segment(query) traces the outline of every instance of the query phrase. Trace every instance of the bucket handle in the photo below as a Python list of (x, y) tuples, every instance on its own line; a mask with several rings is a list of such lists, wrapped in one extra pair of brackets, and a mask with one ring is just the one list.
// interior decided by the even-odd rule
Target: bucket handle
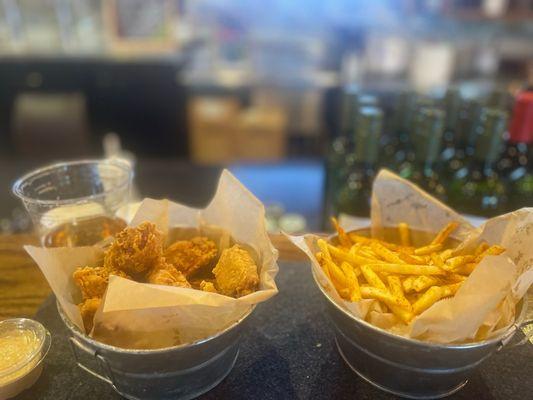
[[(106, 360), (97, 352), (89, 348), (81, 343), (74, 337), (69, 337), (69, 341), (76, 363), (80, 368), (99, 379), (115, 387), (112, 377), (111, 370)], [(102, 375), (82, 363), (80, 358), (78, 354), (78, 349), (84, 352), (89, 354), (94, 357), (99, 368), (105, 374)]]

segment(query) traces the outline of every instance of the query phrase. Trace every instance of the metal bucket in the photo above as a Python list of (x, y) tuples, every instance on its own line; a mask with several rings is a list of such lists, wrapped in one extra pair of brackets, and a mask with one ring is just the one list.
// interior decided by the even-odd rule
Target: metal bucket
[(79, 367), (109, 384), (121, 395), (129, 399), (192, 399), (212, 389), (226, 377), (234, 366), (239, 350), (239, 340), (247, 318), (253, 312), (254, 306), (237, 321), (224, 330), (210, 337), (188, 344), (153, 350), (134, 350), (120, 348), (95, 341), (77, 328), (62, 311), (61, 306), (57, 303), (58, 312), (69, 331), (69, 339), (74, 356)]
[[(519, 302), (516, 323), (500, 336), (489, 340), (474, 343), (451, 345), (431, 343), (402, 337), (390, 333), (352, 315), (328, 295), (313, 272), (314, 280), (326, 300), (328, 315), (333, 327), (338, 351), (348, 366), (362, 378), (380, 389), (393, 394), (414, 399), (439, 398), (453, 394), (464, 386), (473, 370), (495, 352), (503, 348), (520, 329), (533, 321), (526, 321), (527, 301)], [(381, 233), (381, 237), (393, 241), (396, 229)], [(420, 242), (429, 235), (421, 232), (413, 234)], [(369, 235), (369, 229), (356, 231), (365, 236)], [(520, 344), (528, 341), (526, 337)]]

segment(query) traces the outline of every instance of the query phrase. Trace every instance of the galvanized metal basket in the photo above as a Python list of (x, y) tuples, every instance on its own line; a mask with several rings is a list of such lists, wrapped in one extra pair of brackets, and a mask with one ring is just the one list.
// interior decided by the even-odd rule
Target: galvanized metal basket
[[(517, 316), (514, 325), (498, 337), (480, 342), (448, 345), (425, 342), (395, 335), (356, 317), (330, 297), (313, 273), (314, 279), (326, 302), (327, 312), (333, 328), (339, 353), (349, 367), (363, 379), (382, 390), (404, 397), (416, 399), (440, 398), (453, 394), (466, 385), (469, 375), (486, 359), (509, 343), (516, 332), (523, 332), (524, 338), (512, 345), (524, 344), (533, 337), (533, 331), (527, 330), (526, 326), (531, 327), (533, 322), (532, 309), (528, 307), (528, 301), (524, 300), (518, 305)], [(414, 233), (415, 242), (425, 243), (430, 236), (426, 232)], [(380, 232), (383, 238), (394, 241), (397, 229)], [(356, 231), (361, 235), (370, 236), (369, 228)]]
[(69, 339), (74, 356), (79, 367), (109, 384), (121, 395), (129, 399), (192, 399), (212, 389), (227, 376), (235, 364), (239, 351), (240, 338), (248, 317), (253, 312), (254, 306), (237, 321), (224, 330), (214, 335), (192, 343), (154, 350), (137, 350), (125, 349), (105, 344), (94, 340), (78, 329), (63, 312), (59, 303), (56, 303), (59, 313), (69, 332)]

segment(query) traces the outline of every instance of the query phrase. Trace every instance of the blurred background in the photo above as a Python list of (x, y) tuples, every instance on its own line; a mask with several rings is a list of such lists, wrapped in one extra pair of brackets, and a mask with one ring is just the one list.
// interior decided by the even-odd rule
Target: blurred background
[(301, 0), (295, 1), (209, 0), (0, 0), (0, 177), (3, 187), (0, 229), (7, 232), (27, 229), (28, 222), (16, 200), (8, 195), (11, 182), (25, 170), (53, 161), (87, 157), (125, 157), (136, 163), (137, 184), (142, 195), (165, 197), (202, 206), (208, 200), (221, 167), (228, 167), (267, 205), (270, 228), (294, 231), (325, 229), (328, 215), (367, 217), (371, 180), (382, 166), (410, 179), (464, 213), (486, 217), (533, 204), (533, 0)]

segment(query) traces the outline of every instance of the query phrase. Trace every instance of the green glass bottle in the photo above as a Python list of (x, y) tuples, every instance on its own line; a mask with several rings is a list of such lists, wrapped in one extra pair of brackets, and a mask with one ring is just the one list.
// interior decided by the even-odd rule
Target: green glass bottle
[(414, 121), (413, 137), (414, 158), (413, 162), (405, 165), (400, 175), (413, 182), (436, 197), (444, 201), (446, 200), (446, 192), (441, 180), (440, 173), (440, 157), (445, 121), (445, 114), (442, 110), (432, 107), (420, 109), (416, 115)]
[(329, 221), (329, 216), (334, 215), (335, 207), (335, 198), (340, 188), (345, 182), (350, 162), (351, 155), (353, 152), (353, 134), (355, 127), (356, 115), (358, 111), (358, 91), (353, 87), (348, 87), (343, 90), (341, 99), (340, 110), (340, 127), (334, 140), (329, 144), (325, 159), (324, 177), (323, 214), (323, 221)]
[(463, 100), (458, 117), (455, 144), (452, 149), (452, 145), (443, 145), (445, 146), (441, 156), (443, 164), (442, 173), (442, 179), (447, 186), (452, 182), (457, 172), (466, 165), (473, 156), (477, 137), (477, 130), (476, 125), (480, 112), (482, 106), (480, 101), (475, 98), (470, 100)]
[(476, 143), (473, 156), (466, 166), (457, 171), (449, 187), (449, 195), (452, 205), (464, 213), (489, 217), (505, 212), (508, 206), (507, 189), (505, 182), (499, 175), (497, 171), (497, 163), (502, 152), (504, 136), (507, 126), (507, 113), (497, 109), (485, 107), (481, 109), (480, 115), (475, 127)]
[(370, 199), (373, 180), (377, 171), (378, 155), (383, 123), (383, 113), (378, 107), (363, 107), (359, 110), (357, 126), (354, 133), (355, 139), (355, 148), (349, 164), (349, 170), (344, 183), (336, 199), (336, 214), (342, 213), (352, 215), (364, 217), (368, 217), (370, 212)]

